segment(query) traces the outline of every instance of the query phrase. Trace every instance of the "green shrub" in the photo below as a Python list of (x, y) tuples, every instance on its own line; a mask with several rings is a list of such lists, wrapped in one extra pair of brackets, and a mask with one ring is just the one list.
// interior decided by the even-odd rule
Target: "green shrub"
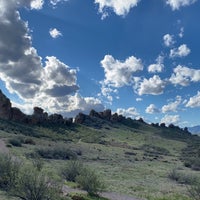
[(170, 179), (175, 181), (179, 183), (180, 184), (187, 184), (189, 185), (193, 183), (196, 179), (197, 178), (192, 175), (183, 173), (183, 172), (177, 170), (179, 169), (175, 168), (168, 174), (168, 176)]
[(5, 155), (1, 154), (0, 157), (0, 188), (7, 191), (11, 189), (15, 186), (17, 178), (18, 178), (19, 171), (20, 167), (20, 163), (17, 159), (12, 157), (9, 155)]
[(52, 148), (53, 147), (49, 148), (45, 148), (39, 149), (36, 151), (38, 154), (40, 156), (47, 159), (60, 159), (64, 160), (75, 159), (77, 158), (77, 154), (73, 151), (65, 147), (56, 147)]
[(71, 160), (73, 161), (69, 161), (66, 165), (66, 166), (61, 169), (61, 173), (64, 179), (68, 180), (66, 181), (70, 181), (75, 182), (76, 181), (76, 177), (80, 175), (82, 170), (83, 170), (83, 164), (81, 163), (77, 160)]
[(190, 196), (193, 200), (200, 200), (200, 179), (198, 180), (196, 180), (192, 185), (188, 187), (188, 191)]
[(17, 147), (21, 147), (22, 145), (22, 143), (19, 139), (15, 138), (11, 138), (13, 139), (9, 139), (9, 143), (13, 146)]
[(36, 144), (34, 140), (31, 138), (27, 138), (24, 140), (24, 144), (36, 145), (34, 144)]
[(34, 168), (26, 168), (28, 169), (24, 169), (17, 181), (17, 183), (14, 190), (14, 196), (18, 197), (19, 199), (26, 200), (52, 200), (59, 199), (58, 194), (58, 188), (53, 185), (48, 177), (40, 171), (39, 171)]
[(88, 194), (92, 195), (96, 195), (104, 189), (104, 186), (102, 182), (94, 171), (86, 168), (84, 169), (83, 169), (80, 175), (76, 178), (76, 182), (81, 186), (81, 188), (88, 192)]

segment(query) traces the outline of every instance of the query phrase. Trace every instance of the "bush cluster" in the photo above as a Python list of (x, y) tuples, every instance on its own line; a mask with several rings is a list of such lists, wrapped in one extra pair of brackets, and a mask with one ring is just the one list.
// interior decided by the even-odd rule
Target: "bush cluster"
[(65, 160), (76, 159), (77, 157), (77, 156), (76, 152), (73, 151), (65, 147), (52, 147), (54, 148), (50, 147), (52, 148), (44, 148), (38, 149), (37, 148), (36, 153), (43, 158), (50, 159), (60, 159)]
[(12, 157), (9, 155), (5, 155), (1, 154), (0, 157), (0, 188), (7, 191), (14, 187), (15, 186), (19, 172), (20, 168), (20, 163), (17, 159)]
[(59, 187), (51, 181), (51, 180), (44, 172), (40, 171), (32, 166), (27, 167), (23, 168), (20, 166), (22, 166), (18, 159), (10, 156), (11, 155), (0, 155), (0, 189), (6, 191), (13, 196), (17, 197), (22, 200), (59, 200), (61, 199), (59, 195)]
[(93, 195), (98, 195), (96, 194), (104, 189), (104, 187), (103, 182), (99, 179), (98, 175), (92, 170), (86, 167), (81, 163), (77, 160), (72, 160), (74, 161), (69, 161), (66, 165), (66, 166), (61, 169), (61, 173), (64, 179), (65, 179), (68, 181), (70, 181), (78, 183), (81, 187), (84, 190), (88, 192), (88, 194)]
[(180, 184), (185, 184), (189, 185), (193, 184), (196, 180), (197, 178), (192, 175), (188, 174), (186, 174), (180, 171), (176, 168), (174, 168), (168, 175), (168, 176), (170, 179), (175, 181)]

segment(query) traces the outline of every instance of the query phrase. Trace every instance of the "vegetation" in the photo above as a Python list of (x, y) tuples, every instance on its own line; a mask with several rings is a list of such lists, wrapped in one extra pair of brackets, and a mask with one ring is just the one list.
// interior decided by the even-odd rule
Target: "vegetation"
[[(24, 181), (34, 179), (36, 186), (41, 184), (45, 194), (44, 199), (48, 197), (50, 190), (54, 190), (58, 200), (80, 199), (87, 200), (95, 200), (104, 198), (89, 195), (75, 194), (70, 192), (68, 196), (63, 197), (58, 194), (58, 183), (73, 185), (73, 187), (79, 187), (85, 190), (90, 194), (99, 194), (105, 183), (107, 192), (113, 192), (135, 196), (139, 198), (151, 200), (163, 200), (168, 199), (175, 200), (196, 200), (195, 196), (198, 191), (196, 181), (200, 176), (198, 169), (199, 165), (199, 148), (200, 144), (198, 136), (192, 136), (184, 129), (171, 125), (168, 127), (162, 124), (149, 125), (142, 120), (124, 120), (123, 123), (114, 122), (112, 123), (105, 120), (98, 119), (93, 127), (88, 121), (87, 126), (79, 124), (65, 125), (55, 125), (47, 124), (38, 126), (32, 125), (21, 124), (0, 119), (0, 138), (8, 143), (13, 148), (9, 148), (11, 165), (12, 166), (14, 160), (19, 166), (14, 168), (16, 172), (15, 178), (10, 181), (8, 177), (10, 173), (3, 170), (6, 167), (0, 167), (0, 199), (5, 200), (11, 199), (15, 200), (19, 200), (19, 196), (24, 199), (29, 198), (33, 198), (26, 194), (25, 185), (29, 185)], [(18, 196), (6, 197), (3, 191), (7, 191)], [(26, 170), (22, 169), (19, 160), (22, 160)], [(103, 178), (104, 184), (99, 180), (99, 176)], [(14, 143), (21, 143), (20, 148)], [(59, 175), (62, 174), (62, 181)], [(1, 166), (5, 162), (0, 162)], [(63, 179), (68, 180), (63, 183)]]
[(56, 195), (58, 195), (58, 191), (56, 191), (57, 188), (52, 184), (50, 179), (42, 173), (36, 169), (34, 168), (27, 168), (29, 169), (24, 169), (21, 173), (17, 181), (17, 183), (15, 187), (14, 188), (14, 195), (23, 200), (52, 200), (56, 199)]
[(6, 154), (0, 154), (0, 188), (7, 191), (11, 190), (15, 185), (17, 181), (18, 176), (20, 167), (20, 163), (19, 160)]
[(76, 180), (79, 184), (83, 190), (87, 191), (89, 194), (90, 195), (94, 195), (94, 196), (98, 194), (98, 192), (99, 192), (103, 191), (104, 187), (102, 180), (100, 180), (99, 176), (95, 173), (96, 172), (92, 170), (87, 168), (84, 168), (81, 172), (79, 176), (77, 176)]
[(61, 160), (75, 159), (77, 156), (77, 154), (73, 151), (63, 146), (64, 147), (53, 147), (37, 149), (36, 152), (37, 154), (43, 158), (50, 159), (63, 159)]
[(196, 180), (195, 183), (194, 181), (192, 185), (188, 187), (188, 191), (190, 195), (193, 200), (199, 200), (200, 198), (200, 179)]
[(80, 161), (76, 160), (71, 160), (73, 161), (69, 161), (61, 170), (61, 173), (62, 177), (68, 181), (75, 182), (77, 177), (80, 175), (83, 170), (83, 165)]

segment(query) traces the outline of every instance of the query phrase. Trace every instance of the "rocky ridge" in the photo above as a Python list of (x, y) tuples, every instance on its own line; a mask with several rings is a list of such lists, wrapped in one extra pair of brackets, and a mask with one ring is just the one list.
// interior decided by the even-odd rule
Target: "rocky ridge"
[(101, 112), (96, 112), (95, 110), (91, 110), (89, 114), (89, 115), (84, 114), (80, 113), (76, 116), (74, 120), (71, 118), (65, 118), (61, 115), (56, 113), (50, 115), (41, 108), (39, 107), (34, 107), (33, 110), (33, 114), (31, 115), (27, 115), (22, 112), (19, 108), (12, 107), (12, 105), (9, 99), (3, 94), (1, 90), (0, 91), (0, 118), (2, 119), (31, 124), (40, 125), (48, 123), (57, 124), (64, 124), (69, 125), (73, 123), (80, 124), (89, 125), (94, 127), (99, 128), (103, 125), (101, 124), (119, 122), (125, 124), (133, 124), (134, 120), (125, 117), (116, 113), (112, 114), (111, 110), (109, 109), (105, 110)]

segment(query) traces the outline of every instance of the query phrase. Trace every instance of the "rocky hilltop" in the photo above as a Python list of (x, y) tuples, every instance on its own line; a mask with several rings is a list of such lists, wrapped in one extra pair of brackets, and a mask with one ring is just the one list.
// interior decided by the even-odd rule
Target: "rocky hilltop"
[(64, 119), (62, 115), (58, 114), (54, 114), (48, 115), (42, 108), (36, 107), (33, 108), (33, 114), (31, 115), (27, 115), (22, 112), (19, 108), (12, 107), (12, 105), (9, 98), (8, 98), (3, 94), (1, 90), (0, 91), (0, 117), (1, 119), (10, 120), (18, 122), (26, 123), (31, 124), (40, 124), (49, 123), (64, 124), (68, 124), (72, 123), (73, 120), (71, 118), (67, 119), (66, 118)]
[[(0, 119), (10, 120), (16, 122), (30, 124), (34, 125), (57, 124), (61, 124), (70, 125), (73, 123), (77, 124), (81, 124), (95, 128), (100, 128), (104, 126), (111, 125), (117, 123), (123, 124), (130, 127), (139, 129), (144, 124), (146, 124), (143, 120), (142, 118), (138, 119), (138, 120), (125, 117), (116, 113), (112, 114), (111, 110), (109, 109), (105, 110), (101, 112), (96, 112), (95, 110), (91, 110), (89, 114), (90, 115), (82, 114), (84, 113), (80, 113), (74, 118), (76, 119), (70, 118), (65, 118), (60, 114), (55, 113), (50, 115), (41, 108), (39, 107), (34, 107), (33, 110), (33, 114), (31, 115), (27, 115), (22, 112), (19, 108), (12, 107), (12, 105), (9, 99), (3, 94), (1, 90), (0, 91)], [(172, 124), (171, 123), (168, 127), (168, 128), (175, 129), (182, 131), (187, 134), (190, 134), (187, 128), (182, 129), (179, 127)], [(159, 123), (155, 124), (151, 124), (152, 126), (166, 128), (165, 124), (164, 123), (158, 124)]]
[[(73, 119), (71, 118), (65, 118), (61, 115), (56, 113), (50, 115), (41, 108), (39, 107), (34, 107), (33, 110), (33, 114), (31, 115), (27, 115), (22, 112), (19, 108), (12, 107), (12, 105), (9, 99), (3, 94), (1, 90), (0, 91), (0, 118), (2, 119), (25, 123), (30, 124), (36, 124), (40, 125), (48, 123), (64, 124), (69, 125), (73, 123)], [(107, 123), (113, 123), (117, 122), (122, 123), (126, 125), (136, 126), (137, 125), (133, 122), (137, 121), (130, 118), (127, 118), (123, 116), (116, 113), (112, 114), (111, 110), (107, 109), (102, 112), (96, 112), (95, 110), (91, 110), (89, 114), (89, 115), (84, 114), (80, 112), (76, 117), (75, 116), (74, 123), (78, 124), (82, 124), (99, 128), (104, 124)], [(142, 118), (139, 121), (143, 122)]]

